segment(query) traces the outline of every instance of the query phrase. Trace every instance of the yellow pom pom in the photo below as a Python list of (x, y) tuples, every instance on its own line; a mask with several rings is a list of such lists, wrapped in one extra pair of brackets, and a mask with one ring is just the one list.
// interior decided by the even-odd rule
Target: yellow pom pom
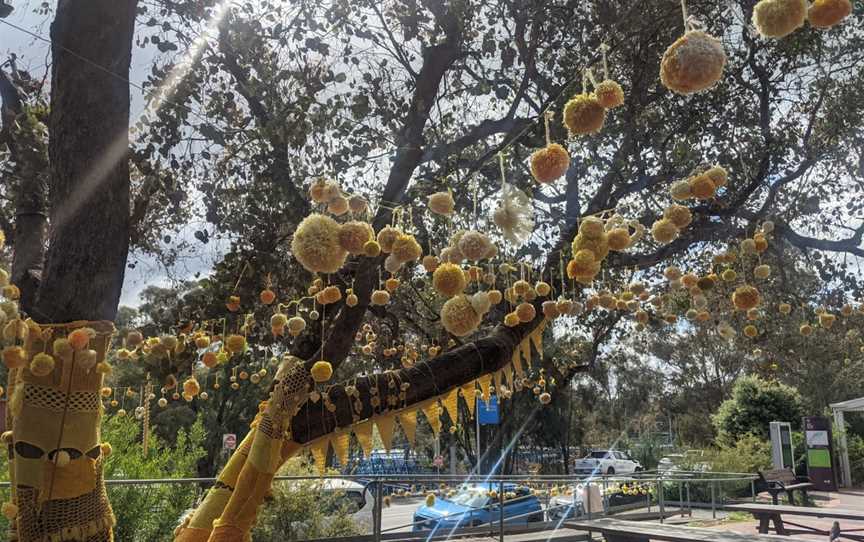
[(727, 269), (722, 272), (721, 276), (722, 280), (727, 282), (731, 282), (735, 280), (738, 276), (736, 271), (732, 269)]
[(195, 377), (191, 377), (183, 382), (183, 393), (188, 396), (193, 397), (197, 396), (200, 391), (200, 385)]
[(353, 293), (351, 293), (346, 296), (346, 305), (349, 307), (354, 307), (359, 303), (359, 299), (357, 295)]
[(804, 323), (806, 324), (802, 324), (799, 328), (799, 333), (803, 336), (808, 336), (812, 334), (813, 329), (811, 325)]
[(732, 299), (733, 305), (739, 310), (746, 311), (759, 305), (761, 299), (759, 292), (755, 287), (748, 285), (744, 285), (738, 287), (733, 294)]
[(568, 130), (571, 135), (578, 134), (591, 134), (599, 132), (602, 128), (605, 121), (606, 111), (594, 94), (583, 93), (575, 96), (566, 103), (563, 114), (563, 121)]
[(764, 37), (781, 38), (802, 27), (807, 17), (807, 0), (760, 0), (753, 9), (752, 21), (759, 34)]
[(331, 200), (328, 204), (327, 209), (328, 212), (336, 216), (341, 216), (348, 212), (349, 208), (349, 204), (348, 199), (341, 195), (338, 195)]
[(424, 269), (427, 273), (434, 273), (440, 264), (440, 260), (436, 256), (432, 255), (427, 255), (423, 257), (422, 262)]
[(398, 262), (402, 263), (419, 260), (422, 255), (422, 249), (412, 234), (400, 234), (394, 241), (390, 251), (393, 256)]
[(708, 177), (714, 184), (716, 188), (724, 187), (728, 182), (728, 173), (724, 167), (717, 165), (712, 166), (712, 167), (705, 171), (704, 175)]
[(347, 256), (347, 251), (340, 245), (340, 225), (331, 218), (317, 213), (313, 213), (305, 218), (298, 226), (291, 244), (292, 252), (302, 266), (309, 271), (315, 273), (334, 273), (342, 267)]
[(602, 233), (596, 237), (590, 237), (581, 232), (574, 238), (571, 246), (573, 254), (577, 254), (583, 250), (587, 250), (593, 253), (594, 260), (598, 265), (607, 257), (609, 250), (608, 234)]
[(771, 273), (771, 269), (769, 265), (763, 264), (756, 267), (753, 272), (755, 277), (758, 279), (765, 279), (769, 277)]
[(499, 303), (503, 300), (503, 296), (500, 290), (490, 290), (488, 293), (488, 297), (490, 304), (494, 305)]
[(624, 104), (624, 95), (623, 90), (617, 82), (610, 80), (604, 80), (596, 86), (594, 93), (599, 103), (606, 109), (614, 109)]
[(339, 243), (342, 249), (353, 255), (358, 255), (365, 254), (365, 245), (369, 242), (373, 240), (375, 236), (372, 227), (367, 223), (360, 221), (351, 221), (342, 225), (339, 231)]
[(826, 29), (832, 27), (838, 24), (851, 14), (852, 10), (852, 6), (850, 0), (814, 0), (808, 11), (808, 20), (813, 27)]
[(443, 327), (450, 333), (458, 337), (466, 336), (476, 330), (481, 322), (481, 316), (475, 310), (470, 299), (466, 296), (460, 294), (448, 300), (442, 307), (440, 315)]
[(521, 323), (531, 322), (536, 316), (536, 309), (531, 303), (523, 302), (518, 305), (515, 312)]
[(238, 353), (244, 351), (246, 347), (246, 339), (243, 335), (233, 334), (228, 336), (225, 342), (225, 347), (228, 352), (233, 353)]
[(542, 303), (542, 312), (545, 317), (549, 319), (553, 319), (558, 318), (561, 314), (558, 307), (558, 302), (549, 300)]
[(398, 237), (403, 233), (395, 228), (390, 226), (386, 226), (380, 230), (377, 236), (377, 241), (381, 249), (385, 253), (391, 253), (393, 245)]
[(544, 148), (537, 150), (531, 155), (530, 162), (530, 166), (531, 174), (538, 183), (545, 184), (551, 183), (565, 174), (569, 168), (570, 160), (569, 154), (564, 147), (556, 143), (551, 143)]
[(29, 370), (35, 376), (40, 377), (44, 377), (50, 374), (54, 370), (55, 364), (55, 360), (51, 355), (44, 353), (38, 353), (31, 359)]
[(455, 204), (452, 195), (449, 191), (444, 191), (436, 193), (429, 196), (428, 205), (429, 210), (433, 213), (444, 216), (449, 216), (454, 212)]
[(754, 325), (750, 324), (750, 325), (745, 326), (743, 330), (744, 334), (749, 338), (753, 338), (757, 336), (758, 334), (758, 330)]
[(551, 286), (547, 283), (542, 281), (536, 282), (535, 289), (537, 295), (542, 296), (548, 296), (551, 291)]
[(542, 404), (546, 405), (550, 403), (551, 401), (551, 395), (547, 392), (542, 392), (538, 397), (539, 400)]
[(19, 346), (6, 346), (2, 352), (2, 359), (5, 366), (9, 369), (18, 369), (24, 367), (27, 363), (25, 350)]
[(364, 244), (363, 251), (364, 255), (368, 257), (376, 257), (380, 254), (382, 250), (380, 244), (375, 240), (371, 240)]
[(673, 222), (674, 225), (680, 230), (685, 228), (692, 222), (692, 215), (688, 207), (676, 204), (672, 204), (665, 209), (664, 212), (663, 217)]
[(651, 231), (653, 239), (660, 244), (667, 244), (676, 239), (679, 234), (679, 230), (673, 222), (669, 219), (663, 218), (653, 223)]
[(4, 502), (0, 508), (0, 510), (5, 518), (10, 521), (15, 519), (18, 514), (18, 507), (11, 502), (6, 501), (8, 502)]
[(608, 246), (610, 250), (617, 251), (621, 251), (629, 247), (631, 239), (628, 229), (621, 227), (614, 228), (607, 233)]
[(435, 497), (434, 493), (428, 493), (426, 496), (425, 501), (425, 505), (430, 508), (434, 506), (436, 501), (436, 497)]
[(390, 294), (385, 290), (375, 290), (371, 295), (371, 305), (383, 306), (388, 304), (390, 300)]
[(453, 297), (463, 292), (467, 285), (466, 277), (462, 269), (457, 265), (450, 263), (443, 263), (437, 267), (433, 274), (433, 279), (432, 281), (434, 289), (440, 294), (447, 297)]
[(786, 315), (790, 314), (792, 310), (792, 306), (790, 304), (786, 303), (780, 303), (778, 307), (778, 310), (781, 314)]
[(315, 382), (320, 383), (328, 381), (332, 377), (333, 371), (332, 366), (328, 361), (321, 360), (314, 363), (310, 371), (310, 373)]
[(833, 314), (825, 312), (826, 313), (819, 314), (819, 322), (822, 327), (826, 329), (830, 329), (833, 325), (836, 320), (836, 316)]
[(458, 248), (459, 252), (467, 259), (476, 262), (493, 256), (497, 251), (492, 243), (486, 235), (480, 232), (474, 231), (467, 231), (462, 233), (455, 244)]
[(112, 454), (113, 450), (113, 449), (112, 445), (108, 442), (104, 442), (100, 444), (101, 453), (103, 457), (108, 457)]
[(708, 200), (714, 197), (716, 193), (716, 187), (713, 181), (706, 175), (703, 174), (692, 177), (688, 180), (690, 187), (690, 191), (693, 197), (699, 200)]
[(720, 41), (707, 33), (700, 31), (690, 31), (674, 42), (665, 52), (661, 61), (660, 74), (662, 84), (674, 92), (685, 95), (708, 89), (714, 86), (721, 78), (726, 61), (726, 54)]

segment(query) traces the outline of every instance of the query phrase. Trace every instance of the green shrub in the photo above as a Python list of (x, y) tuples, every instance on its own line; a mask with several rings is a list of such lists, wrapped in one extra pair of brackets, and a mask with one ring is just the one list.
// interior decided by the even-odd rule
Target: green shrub
[[(205, 438), (205, 431), (199, 418), (188, 430), (179, 429), (174, 446), (170, 446), (151, 433), (148, 456), (144, 457), (139, 423), (128, 417), (106, 416), (103, 421), (102, 436), (104, 441), (110, 442), (114, 451), (105, 461), (105, 479), (155, 479), (196, 477), (196, 462), (206, 454), (202, 444)], [(182, 514), (196, 503), (201, 488), (193, 484), (163, 484), (125, 485), (108, 485), (108, 495), (117, 520), (114, 536), (116, 540), (127, 542), (171, 540), (173, 530)]]
[(799, 427), (802, 414), (802, 406), (800, 394), (793, 388), (777, 382), (763, 380), (756, 376), (741, 376), (735, 383), (731, 398), (723, 402), (713, 417), (713, 421), (718, 431), (718, 442), (731, 447), (742, 435), (753, 434), (765, 439), (769, 437), (769, 422), (774, 421), (789, 421), (794, 428)]
[[(252, 533), (252, 542), (270, 542), (276, 540), (302, 540), (318, 538), (342, 536), (356, 536), (368, 532), (370, 526), (352, 517), (352, 509), (339, 492), (320, 490), (321, 480), (309, 479), (274, 482), (272, 495), (262, 508)], [(312, 468), (298, 457), (288, 461), (278, 474), (298, 476), (315, 476)]]

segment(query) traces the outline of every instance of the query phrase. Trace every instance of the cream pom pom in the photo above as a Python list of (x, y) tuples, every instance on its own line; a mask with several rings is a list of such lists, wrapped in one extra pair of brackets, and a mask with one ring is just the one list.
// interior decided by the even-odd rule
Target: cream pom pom
[(565, 148), (559, 144), (555, 143), (551, 143), (544, 148), (537, 150), (531, 155), (530, 162), (530, 166), (531, 174), (538, 183), (545, 184), (551, 183), (565, 174), (569, 168), (570, 160), (569, 154)]
[(791, 33), (804, 25), (807, 15), (808, 6), (806, 0), (760, 0), (753, 9), (752, 21), (759, 34), (764, 37), (781, 38)]
[(690, 184), (687, 180), (679, 180), (672, 184), (670, 188), (670, 195), (674, 200), (681, 201), (686, 200), (692, 197), (691, 189)]
[(429, 196), (428, 203), (428, 207), (431, 212), (439, 215), (448, 216), (454, 212), (455, 203), (450, 190), (436, 193)]
[(663, 217), (671, 221), (679, 230), (687, 227), (692, 222), (692, 215), (688, 207), (676, 204), (672, 204), (665, 209), (664, 212)]
[(401, 231), (391, 226), (386, 226), (380, 230), (377, 236), (377, 241), (380, 246), (381, 251), (385, 253), (391, 253), (393, 245), (399, 235), (401, 235)]
[(581, 93), (575, 96), (566, 103), (563, 114), (563, 121), (568, 130), (571, 135), (578, 134), (591, 134), (599, 132), (602, 128), (605, 121), (606, 111), (594, 94)]
[(468, 297), (464, 295), (459, 295), (448, 300), (443, 306), (441, 310), (441, 319), (443, 327), (450, 333), (458, 337), (466, 336), (476, 330), (480, 324), (481, 320), (481, 316), (477, 313)]
[(614, 109), (624, 104), (624, 95), (623, 90), (617, 82), (610, 80), (604, 80), (596, 86), (594, 93), (599, 103), (606, 109)]
[(771, 267), (766, 264), (762, 264), (755, 267), (753, 272), (755, 278), (760, 279), (765, 279), (769, 277), (771, 273)]
[(332, 214), (336, 216), (341, 216), (347, 213), (349, 209), (349, 204), (348, 199), (343, 196), (339, 195), (331, 200), (328, 204), (327, 211)]
[(714, 86), (721, 78), (726, 61), (726, 54), (720, 41), (707, 33), (697, 30), (686, 33), (672, 44), (665, 52), (661, 61), (660, 73), (661, 81), (667, 88), (677, 93), (685, 95), (708, 89)]
[(403, 264), (395, 255), (391, 253), (385, 258), (384, 265), (385, 269), (390, 273), (393, 274), (397, 273), (401, 268)]
[(525, 323), (532, 321), (536, 316), (536, 310), (533, 304), (526, 302), (524, 302), (519, 304), (516, 308), (515, 312), (520, 322)]
[(718, 165), (714, 165), (706, 170), (703, 175), (707, 176), (713, 182), (716, 188), (725, 187), (728, 182), (728, 173), (726, 169)]
[(813, 27), (826, 29), (832, 27), (838, 24), (851, 14), (852, 10), (852, 6), (850, 0), (814, 0), (808, 11), (808, 20)]
[(441, 251), (440, 258), (440, 262), (459, 264), (465, 259), (458, 247), (447, 247)]
[(427, 255), (423, 257), (422, 262), (424, 269), (427, 273), (434, 273), (440, 264), (439, 258), (433, 255)]
[(475, 231), (466, 231), (460, 237), (456, 245), (465, 258), (471, 261), (479, 261), (488, 257), (493, 249), (493, 244), (485, 234)]
[(362, 196), (354, 195), (349, 198), (348, 203), (349, 209), (352, 213), (357, 214), (362, 213), (367, 210), (368, 203)]
[(399, 234), (393, 242), (390, 253), (400, 262), (403, 263), (419, 260), (422, 255), (422, 249), (412, 234)]
[(376, 305), (381, 306), (386, 305), (390, 300), (390, 294), (385, 290), (376, 290), (372, 292), (370, 301), (372, 305)]
[(664, 218), (653, 223), (651, 231), (653, 239), (660, 244), (668, 244), (677, 238), (679, 234), (679, 230), (671, 220)]
[(500, 206), (493, 212), (493, 221), (500, 230), (505, 239), (516, 246), (520, 246), (530, 237), (534, 227), (533, 210), (530, 198), (523, 192), (509, 184), (503, 184)]
[(477, 314), (481, 316), (489, 312), (492, 303), (489, 294), (486, 292), (482, 291), (474, 294), (470, 300), (472, 306)]
[(292, 252), (303, 267), (312, 273), (334, 273), (340, 269), (344, 263), (348, 252), (340, 245), (340, 226), (335, 220), (321, 214), (313, 213), (305, 218), (297, 228), (292, 243)]
[(339, 236), (340, 246), (352, 255), (358, 255), (365, 254), (365, 247), (366, 243), (374, 239), (375, 236), (372, 228), (368, 223), (360, 221), (351, 221), (342, 225), (340, 229)]
[(29, 370), (35, 376), (40, 377), (44, 377), (50, 374), (54, 370), (55, 364), (55, 360), (51, 355), (44, 353), (38, 353), (31, 359)]
[(604, 224), (602, 220), (596, 217), (590, 216), (584, 219), (579, 225), (578, 232), (588, 238), (595, 239), (601, 237), (604, 232)]
[(450, 263), (443, 263), (433, 272), (433, 286), (437, 292), (446, 297), (452, 297), (462, 293), (467, 285), (466, 277), (462, 269), (458, 265)]

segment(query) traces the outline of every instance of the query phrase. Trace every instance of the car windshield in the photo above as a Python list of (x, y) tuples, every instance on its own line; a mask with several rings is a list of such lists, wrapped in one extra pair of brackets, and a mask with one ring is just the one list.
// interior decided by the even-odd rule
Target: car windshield
[(450, 499), (453, 502), (460, 505), (472, 508), (479, 508), (484, 506), (488, 500), (487, 492), (478, 488), (472, 488), (470, 489), (464, 489)]
[(605, 451), (594, 451), (596, 452), (592, 452), (586, 457), (591, 458), (595, 458), (602, 459), (610, 456), (609, 452)]

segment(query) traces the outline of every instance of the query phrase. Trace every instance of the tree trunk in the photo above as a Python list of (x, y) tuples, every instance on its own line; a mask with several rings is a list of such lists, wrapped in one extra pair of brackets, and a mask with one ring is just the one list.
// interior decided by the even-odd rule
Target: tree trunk
[(130, 102), (128, 77), (137, 0), (60, 0), (52, 27), (52, 87), (49, 129), (50, 187), (50, 230), (48, 251), (34, 314), (38, 318), (52, 322), (79, 320), (115, 320), (130, 241), (128, 139)]

